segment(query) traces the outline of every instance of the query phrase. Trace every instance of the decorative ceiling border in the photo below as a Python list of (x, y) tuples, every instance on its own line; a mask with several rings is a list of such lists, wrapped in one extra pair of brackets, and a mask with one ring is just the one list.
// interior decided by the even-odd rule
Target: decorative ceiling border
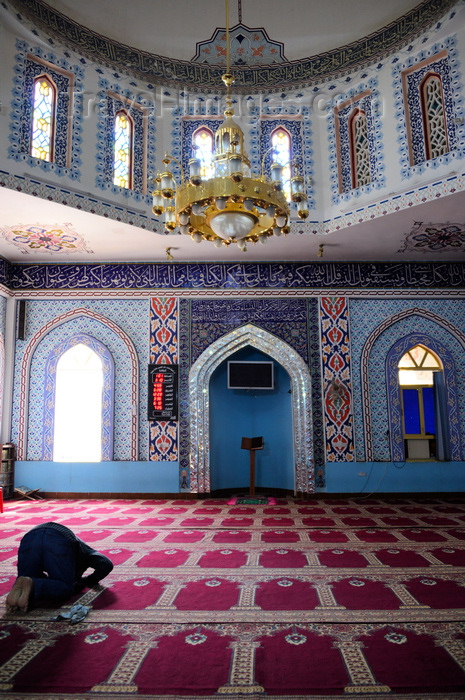
[[(440, 177), (433, 182), (425, 183), (376, 202), (361, 204), (357, 208), (354, 201), (349, 211), (344, 211), (330, 219), (320, 221), (304, 220), (291, 221), (291, 235), (317, 235), (324, 236), (332, 232), (341, 230), (351, 226), (378, 218), (431, 201), (460, 192), (465, 190), (465, 173), (451, 173), (451, 176)], [(29, 175), (21, 176), (0, 170), (0, 186), (61, 204), (68, 205), (77, 209), (139, 227), (163, 236), (174, 236), (183, 235), (179, 233), (168, 234), (161, 221), (146, 215), (143, 210), (120, 206), (90, 195), (83, 194), (76, 190), (33, 179)], [(149, 211), (151, 203), (148, 197), (143, 197)], [(359, 192), (355, 190), (355, 200)]]
[(86, 212), (142, 228), (155, 233), (164, 234), (163, 226), (158, 220), (146, 215), (145, 211), (149, 212), (151, 207), (151, 197), (141, 195), (140, 206), (146, 205), (146, 210), (135, 209), (130, 206), (122, 206), (117, 203), (111, 203), (98, 197), (82, 193), (76, 188), (62, 187), (57, 184), (41, 181), (28, 174), (23, 176), (10, 173), (6, 171), (0, 170), (0, 188), (4, 187), (19, 192), (72, 207)]
[(303, 299), (337, 296), (358, 299), (443, 299), (461, 300), (465, 299), (465, 289), (457, 289), (453, 290), (432, 288), (427, 290), (419, 289), (381, 290), (377, 289), (321, 288), (313, 289), (303, 288), (299, 290), (291, 289), (271, 289), (263, 288), (251, 290), (225, 290), (221, 289), (213, 290), (184, 290), (164, 288), (151, 288), (140, 290), (119, 289), (111, 290), (100, 290), (96, 289), (84, 290), (8, 290), (4, 285), (0, 285), (0, 296), (7, 298), (24, 299), (113, 299), (148, 299), (158, 296), (167, 296), (186, 299), (203, 299), (225, 298), (237, 299), (241, 298), (258, 299), (272, 298)]
[[(315, 56), (277, 65), (234, 66), (236, 93), (248, 90), (262, 91), (295, 86), (302, 87), (339, 76), (373, 63), (397, 51), (429, 28), (456, 4), (456, 0), (424, 0), (419, 5), (388, 25), (366, 37), (347, 45)], [(77, 23), (40, 0), (9, 0), (12, 6), (50, 36), (49, 42), (53, 44), (52, 36), (91, 60), (118, 70), (123, 66), (125, 71), (151, 82), (169, 86), (193, 86), (197, 90), (218, 90), (225, 66), (213, 66), (169, 58), (136, 49), (101, 35)], [(2, 0), (3, 7), (8, 8), (8, 4)], [(19, 14), (16, 18), (22, 21), (23, 17)]]

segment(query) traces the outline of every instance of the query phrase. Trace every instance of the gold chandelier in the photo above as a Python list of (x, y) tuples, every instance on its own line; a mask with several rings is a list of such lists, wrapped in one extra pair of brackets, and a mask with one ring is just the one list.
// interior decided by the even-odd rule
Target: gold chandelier
[[(212, 159), (213, 177), (202, 178), (200, 158), (192, 157), (189, 162), (189, 176), (185, 175), (181, 163), (168, 153), (163, 160), (164, 170), (155, 177), (156, 188), (153, 192), (153, 213), (158, 216), (164, 215), (165, 228), (172, 233), (178, 226), (181, 233), (190, 235), (195, 242), (212, 241), (217, 248), (234, 242), (245, 252), (247, 243), (266, 242), (269, 236), (290, 233), (290, 206), (283, 191), (283, 171), (286, 166), (276, 161), (271, 162), (271, 179), (265, 175), (265, 156), (262, 163), (262, 173), (258, 176), (251, 174), (250, 163), (244, 148), (244, 133), (233, 117), (234, 113), (230, 91), (234, 81), (230, 68), (230, 54), (228, 0), (226, 0), (226, 48), (227, 70), (222, 79), (226, 87), (226, 100), (225, 119), (215, 133), (215, 149)], [(291, 200), (296, 203), (298, 216), (302, 219), (308, 218), (308, 212), (303, 177), (297, 173), (291, 177)], [(169, 167), (173, 162), (178, 164), (181, 174), (181, 180), (178, 185)]]

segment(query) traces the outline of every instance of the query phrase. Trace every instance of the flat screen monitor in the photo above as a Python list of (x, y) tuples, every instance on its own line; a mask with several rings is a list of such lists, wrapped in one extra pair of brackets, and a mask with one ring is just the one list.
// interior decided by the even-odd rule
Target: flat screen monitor
[(274, 388), (274, 363), (271, 361), (228, 361), (228, 389), (247, 389), (270, 390)]

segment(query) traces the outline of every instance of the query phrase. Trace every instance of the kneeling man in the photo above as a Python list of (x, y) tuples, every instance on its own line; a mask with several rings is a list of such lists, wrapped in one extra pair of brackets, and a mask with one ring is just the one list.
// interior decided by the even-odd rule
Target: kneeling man
[[(18, 554), (18, 576), (6, 599), (7, 612), (19, 610), (26, 612), (33, 603), (39, 600), (59, 601), (67, 599), (84, 588), (94, 586), (112, 571), (113, 563), (104, 555), (93, 549), (80, 539), (67, 527), (58, 523), (48, 522), (37, 526), (24, 535), (20, 543)], [(92, 573), (84, 577), (83, 575), (88, 568), (94, 569)]]

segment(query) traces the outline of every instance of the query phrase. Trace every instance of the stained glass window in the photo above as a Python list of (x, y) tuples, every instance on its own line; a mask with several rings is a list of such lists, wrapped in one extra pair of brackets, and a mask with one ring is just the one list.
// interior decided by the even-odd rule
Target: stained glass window
[(133, 132), (133, 126), (131, 118), (125, 110), (121, 110), (115, 115), (114, 132), (114, 170), (113, 182), (116, 186), (128, 189), (132, 188)]
[(444, 107), (444, 103), (441, 80), (440, 76), (434, 73), (429, 73), (422, 82), (420, 87), (421, 91), (421, 106), (423, 119), (425, 143), (427, 159), (432, 159), (445, 154), (449, 152), (446, 118)]
[(349, 137), (350, 138), (352, 174), (352, 188), (358, 188), (371, 183), (370, 158), (367, 119), (365, 112), (357, 109), (351, 116), (349, 122), (350, 126)]
[(282, 127), (279, 127), (271, 133), (271, 144), (274, 150), (272, 156), (272, 160), (283, 166), (282, 176), (283, 182), (283, 191), (287, 199), (290, 200), (291, 196), (291, 162), (292, 158), (291, 151), (291, 138), (289, 132)]
[(31, 144), (31, 155), (42, 160), (50, 162), (53, 160), (53, 147), (56, 101), (56, 88), (52, 81), (43, 75), (36, 78), (34, 82), (34, 95), (32, 133)]
[(210, 129), (206, 127), (201, 127), (194, 132), (193, 137), (193, 145), (194, 157), (200, 160), (201, 165), (200, 172), (202, 179), (206, 179), (213, 176), (213, 166), (212, 162), (213, 150), (213, 135)]

